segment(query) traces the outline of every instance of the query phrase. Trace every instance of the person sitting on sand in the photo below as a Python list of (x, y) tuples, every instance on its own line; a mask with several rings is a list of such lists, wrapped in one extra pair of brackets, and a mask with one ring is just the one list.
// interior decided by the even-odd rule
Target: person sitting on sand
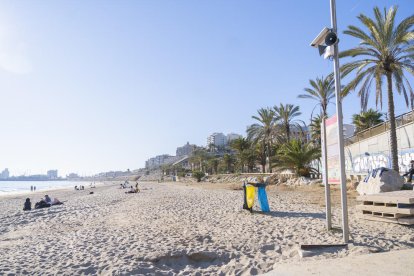
[(25, 200), (23, 211), (30, 211), (31, 209), (31, 205), (30, 198), (26, 198), (26, 202)]
[(137, 191), (131, 186), (129, 191), (127, 192), (124, 193), (137, 193)]
[(53, 203), (52, 202), (52, 199), (47, 195), (45, 195), (44, 201), (49, 204)]
[(48, 203), (43, 199), (40, 200), (40, 201), (35, 204), (35, 209), (46, 208), (50, 207), (51, 205), (52, 204)]
[(45, 195), (45, 199), (44, 201), (49, 204), (52, 205), (59, 205), (64, 204), (57, 199), (58, 198), (53, 198), (53, 200), (47, 195)]
[(411, 160), (410, 163), (410, 167), (408, 171), (408, 172), (403, 175), (404, 177), (407, 176), (408, 176), (408, 178), (407, 182), (411, 183), (412, 182), (412, 178), (414, 174), (414, 160)]

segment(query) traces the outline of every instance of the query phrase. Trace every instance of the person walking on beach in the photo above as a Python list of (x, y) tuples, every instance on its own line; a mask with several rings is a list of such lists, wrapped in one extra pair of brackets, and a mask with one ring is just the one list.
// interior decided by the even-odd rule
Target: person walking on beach
[(411, 160), (410, 163), (410, 167), (408, 171), (408, 172), (403, 175), (404, 177), (407, 176), (408, 176), (408, 181), (406, 181), (410, 183), (412, 182), (412, 178), (414, 174), (414, 160)]
[(32, 188), (30, 188), (33, 193), (33, 186), (30, 187)]

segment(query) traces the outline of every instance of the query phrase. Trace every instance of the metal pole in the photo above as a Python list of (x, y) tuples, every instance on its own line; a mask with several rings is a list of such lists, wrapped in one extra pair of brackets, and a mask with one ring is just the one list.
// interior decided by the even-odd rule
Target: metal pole
[(321, 139), (322, 143), (321, 148), (322, 146), (322, 154), (323, 176), (323, 182), (325, 189), (326, 214), (326, 226), (328, 231), (332, 229), (331, 216), (331, 203), (330, 186), (328, 182), (328, 171), (327, 164), (328, 166), (327, 157), (326, 136), (326, 126), (325, 121), (326, 117), (324, 115), (322, 118), (322, 135)]
[[(349, 230), (348, 219), (346, 186), (345, 163), (344, 152), (343, 129), (343, 117), (342, 112), (341, 97), (339, 64), (338, 47), (338, 42), (334, 46), (334, 67), (335, 83), (336, 103), (336, 107), (338, 122), (338, 138), (340, 169), (341, 192), (342, 214), (342, 221), (343, 239), (346, 244), (349, 240)], [(336, 5), (335, 0), (334, 0), (330, 0), (331, 18), (331, 23), (333, 32), (337, 33)]]

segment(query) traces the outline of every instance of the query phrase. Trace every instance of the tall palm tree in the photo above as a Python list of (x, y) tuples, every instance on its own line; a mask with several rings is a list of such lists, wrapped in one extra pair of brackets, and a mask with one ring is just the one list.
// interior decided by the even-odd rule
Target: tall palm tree
[(241, 170), (242, 174), (244, 172), (244, 168), (247, 163), (249, 156), (249, 152), (251, 145), (250, 141), (243, 137), (241, 137), (234, 140), (230, 143), (230, 147), (233, 149), (237, 151), (237, 156), (239, 160), (239, 162), (241, 166)]
[(356, 132), (359, 132), (363, 130), (367, 129), (376, 125), (383, 122), (384, 121), (380, 118), (384, 115), (376, 110), (370, 109), (365, 112), (361, 112), (360, 114), (354, 114), (352, 118), (353, 122), (353, 123), (356, 127)]
[(310, 87), (303, 90), (307, 93), (298, 95), (298, 98), (309, 99), (317, 101), (317, 105), (320, 105), (322, 115), (327, 117), (327, 108), (329, 103), (335, 96), (335, 90), (333, 74), (331, 72), (325, 79), (322, 75), (321, 79), (317, 77), (315, 80), (309, 80)]
[[(270, 161), (271, 150), (272, 142), (275, 130), (274, 118), (275, 114), (273, 110), (269, 108), (262, 108), (257, 111), (259, 116), (252, 116), (258, 123), (253, 124), (248, 127), (247, 131), (248, 139), (252, 141), (256, 144), (257, 143), (262, 142), (265, 147), (265, 150), (267, 158)], [(269, 163), (269, 169), (271, 172), (271, 167)]]
[(297, 127), (295, 128), (301, 129), (300, 125), (297, 123), (302, 121), (296, 119), (296, 117), (300, 116), (302, 114), (299, 110), (299, 106), (295, 106), (291, 104), (287, 104), (285, 105), (281, 104), (278, 106), (274, 106), (275, 120), (276, 123), (280, 125), (284, 132), (288, 141), (290, 141), (291, 127), (292, 126)]
[(393, 87), (399, 94), (403, 94), (407, 105), (411, 104), (412, 109), (414, 105), (414, 92), (407, 78), (404, 73), (407, 72), (414, 76), (414, 33), (412, 29), (414, 25), (414, 15), (408, 17), (403, 20), (397, 25), (395, 19), (397, 8), (392, 6), (388, 11), (381, 12), (379, 8), (375, 6), (374, 11), (375, 18), (373, 19), (361, 14), (357, 17), (368, 30), (368, 33), (355, 26), (348, 26), (348, 28), (344, 33), (357, 38), (361, 40), (360, 45), (356, 47), (340, 53), (340, 57), (361, 57), (361, 59), (351, 61), (345, 64), (341, 67), (342, 75), (345, 76), (352, 72), (356, 72), (356, 75), (344, 89), (344, 96), (352, 90), (357, 90), (360, 97), (363, 110), (366, 110), (371, 84), (374, 80), (376, 85), (376, 105), (380, 104), (382, 109), (382, 100), (383, 96), (382, 92), (383, 78), (387, 80), (388, 113), (390, 120), (390, 136), (392, 169), (399, 172), (395, 115), (394, 108), (394, 98)]

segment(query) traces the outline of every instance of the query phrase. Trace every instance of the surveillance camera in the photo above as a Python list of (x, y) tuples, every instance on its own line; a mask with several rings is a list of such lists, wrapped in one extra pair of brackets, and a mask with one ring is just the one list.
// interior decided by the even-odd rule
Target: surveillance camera
[(310, 45), (311, 46), (317, 48), (319, 47), (317, 46), (323, 45), (330, 46), (334, 44), (338, 41), (336, 34), (330, 29), (326, 27), (325, 27), (312, 42)]

